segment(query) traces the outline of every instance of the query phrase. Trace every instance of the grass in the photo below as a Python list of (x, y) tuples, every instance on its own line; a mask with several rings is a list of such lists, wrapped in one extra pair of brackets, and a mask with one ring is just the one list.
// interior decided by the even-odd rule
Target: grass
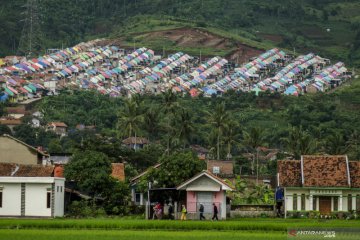
[(332, 220), (325, 221), (321, 220), (283, 219), (259, 219), (243, 219), (228, 221), (211, 222), (209, 221), (202, 222), (198, 221), (188, 221), (184, 222), (174, 221), (157, 221), (135, 220), (109, 219), (24, 219), (4, 219), (0, 220), (0, 229), (112, 229), (135, 230), (208, 230), (231, 231), (239, 230), (254, 231), (285, 231), (289, 227), (360, 227), (360, 221), (354, 221)]
[[(25, 239), (30, 240), (34, 239), (39, 240), (46, 239), (55, 240), (59, 239), (76, 240), (87, 239), (85, 240), (100, 239), (133, 239), (131, 240), (144, 239), (148, 240), (157, 239), (211, 239), (251, 239), (255, 240), (260, 239), (284, 239), (288, 228), (308, 227), (343, 228), (360, 228), (360, 221), (330, 220), (326, 221), (306, 219), (265, 219), (254, 218), (250, 219), (242, 219), (227, 221), (212, 222), (188, 221), (184, 222), (176, 221), (157, 221), (135, 220), (113, 219), (0, 219), (0, 240), (6, 239), (19, 240)], [(352, 239), (348, 237), (344, 239)]]
[(80, 240), (84, 239), (89, 240), (112, 240), (127, 239), (136, 240), (140, 239), (153, 240), (165, 239), (172, 240), (182, 240), (203, 239), (210, 240), (225, 239), (229, 240), (246, 239), (250, 239), (254, 240), (261, 239), (284, 239), (287, 233), (277, 232), (239, 232), (229, 231), (225, 232), (213, 231), (179, 231), (175, 232), (171, 231), (122, 231), (90, 230), (50, 230), (0, 230), (0, 240), (24, 240), (22, 239), (31, 240), (60, 240), (64, 239), (69, 240)]

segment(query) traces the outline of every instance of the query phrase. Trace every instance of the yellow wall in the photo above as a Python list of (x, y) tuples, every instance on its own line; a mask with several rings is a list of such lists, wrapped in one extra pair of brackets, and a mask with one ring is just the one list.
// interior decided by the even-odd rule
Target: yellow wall
[(0, 136), (0, 162), (3, 163), (29, 164), (38, 164), (38, 160), (37, 153), (26, 146), (12, 139), (6, 137)]

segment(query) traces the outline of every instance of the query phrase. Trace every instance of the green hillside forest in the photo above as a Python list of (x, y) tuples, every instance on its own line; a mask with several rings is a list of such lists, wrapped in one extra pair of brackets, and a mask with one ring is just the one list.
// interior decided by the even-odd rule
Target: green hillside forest
[[(360, 2), (355, 0), (241, 0), (191, 0), (95, 0), (48, 0), (46, 1), (38, 1), (39, 23), (41, 35), (39, 51), (48, 48), (60, 48), (74, 45), (81, 41), (98, 37), (115, 37), (124, 36), (132, 32), (141, 32), (174, 27), (191, 26), (213, 29), (220, 29), (232, 36), (240, 36), (244, 39), (252, 40), (260, 46), (265, 43), (300, 52), (311, 51), (332, 59), (344, 61), (349, 65), (360, 66)], [(23, 20), (26, 0), (14, 0), (10, 1), (3, 1), (0, 7), (0, 36), (0, 56), (13, 55), (17, 52), (24, 23)]]

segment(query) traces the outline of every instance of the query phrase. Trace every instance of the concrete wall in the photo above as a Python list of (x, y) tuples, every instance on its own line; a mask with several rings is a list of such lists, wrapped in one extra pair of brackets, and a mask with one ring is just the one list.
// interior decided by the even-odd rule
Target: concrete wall
[(38, 159), (37, 152), (31, 150), (26, 146), (14, 140), (7, 137), (0, 136), (0, 162), (10, 163), (23, 164), (38, 164)]
[(3, 195), (3, 199), (2, 208), (0, 208), (0, 216), (20, 216), (21, 214), (21, 184), (19, 183), (0, 183), (0, 191), (2, 191)]
[(26, 184), (25, 197), (25, 216), (51, 217), (51, 207), (47, 209), (47, 195), (48, 189), (51, 189), (52, 185), (50, 184), (45, 184), (28, 183)]
[[(356, 210), (357, 206), (356, 205), (356, 196), (360, 194), (360, 190), (333, 190), (333, 193), (315, 194), (311, 190), (307, 189), (285, 189), (285, 209), (288, 211), (293, 211), (293, 194), (297, 194), (297, 207), (298, 205), (297, 211), (301, 211), (301, 194), (305, 194), (305, 211), (315, 210), (319, 211), (319, 196), (327, 196), (332, 197), (331, 202), (331, 210), (334, 211), (334, 197), (338, 197), (338, 211), (348, 211), (348, 195), (351, 194), (352, 210)], [(317, 201), (316, 205), (316, 209), (312, 209), (313, 207), (312, 201)]]
[[(54, 194), (51, 198), (50, 208), (47, 207), (47, 193), (52, 191), (53, 183), (33, 183), (29, 182), (25, 183), (25, 200), (23, 206), (25, 210), (25, 217), (29, 216), (30, 217), (62, 217), (64, 214), (64, 190), (65, 192), (64, 183), (64, 179), (55, 179), (54, 190)], [(12, 183), (6, 182), (0, 183), (0, 190), (3, 194), (3, 204), (0, 210), (0, 216), (15, 216), (20, 217), (22, 205), (21, 200), (21, 182), (17, 181), (16, 183)]]
[(54, 216), (57, 217), (63, 217), (64, 213), (64, 196), (65, 186), (65, 182), (64, 180), (56, 179), (55, 182), (55, 186), (54, 193), (55, 191), (54, 201), (55, 199), (54, 208)]

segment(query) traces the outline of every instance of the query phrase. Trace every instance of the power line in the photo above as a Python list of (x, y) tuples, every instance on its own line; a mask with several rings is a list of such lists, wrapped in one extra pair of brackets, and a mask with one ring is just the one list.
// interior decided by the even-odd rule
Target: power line
[(26, 4), (23, 6), (25, 9), (22, 15), (24, 15), (24, 19), (20, 20), (24, 22), (23, 28), (20, 40), (17, 55), (24, 55), (29, 57), (34, 55), (34, 54), (42, 49), (41, 43), (42, 37), (40, 23), (40, 11), (39, 4), (40, 0), (27, 0)]

